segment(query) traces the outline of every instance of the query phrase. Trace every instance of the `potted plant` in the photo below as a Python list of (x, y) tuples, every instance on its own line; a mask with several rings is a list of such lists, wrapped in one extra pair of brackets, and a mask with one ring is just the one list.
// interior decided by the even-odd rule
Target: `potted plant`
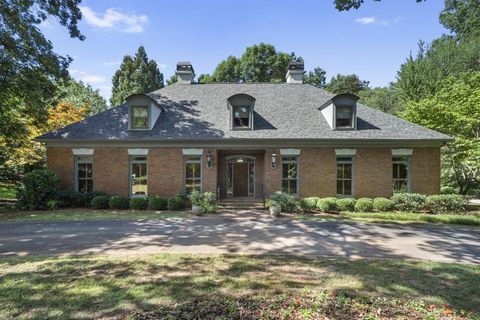
[(192, 214), (195, 215), (202, 215), (203, 213), (203, 202), (204, 198), (203, 194), (197, 191), (195, 191), (191, 194), (192, 210)]

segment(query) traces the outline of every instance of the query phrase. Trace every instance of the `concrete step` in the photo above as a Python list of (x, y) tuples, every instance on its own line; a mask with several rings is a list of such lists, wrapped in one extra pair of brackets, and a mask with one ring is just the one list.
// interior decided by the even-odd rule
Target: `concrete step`
[(219, 205), (225, 209), (260, 209), (264, 208), (262, 200), (260, 199), (243, 198), (237, 199), (233, 198), (231, 199), (222, 199), (219, 203)]

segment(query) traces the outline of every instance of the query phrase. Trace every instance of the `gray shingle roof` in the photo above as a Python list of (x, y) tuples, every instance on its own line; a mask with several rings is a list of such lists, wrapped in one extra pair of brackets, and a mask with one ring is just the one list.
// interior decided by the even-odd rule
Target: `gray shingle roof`
[[(333, 131), (318, 108), (335, 95), (307, 84), (269, 84), (265, 83), (251, 84), (195, 84), (189, 85), (175, 84), (148, 94), (165, 108), (151, 131), (128, 131), (128, 112), (126, 104), (116, 107), (55, 131), (45, 134), (37, 139), (42, 140), (58, 139), (63, 140), (136, 140), (207, 139), (322, 139), (397, 140), (451, 140), (448, 136), (405, 121), (393, 116), (360, 104), (357, 107), (357, 131)], [(254, 119), (255, 131), (234, 131), (230, 130), (227, 100), (230, 96), (240, 93), (251, 95), (256, 99)]]

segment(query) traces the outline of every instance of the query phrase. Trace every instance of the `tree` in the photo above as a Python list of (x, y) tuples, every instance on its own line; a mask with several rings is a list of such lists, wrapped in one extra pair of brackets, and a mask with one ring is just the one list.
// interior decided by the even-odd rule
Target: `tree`
[(315, 86), (321, 88), (325, 87), (326, 83), (326, 71), (319, 67), (315, 67), (313, 71), (310, 71), (304, 75), (303, 79), (304, 83), (310, 84)]
[(360, 98), (360, 103), (364, 104), (370, 107), (372, 107), (386, 113), (392, 114), (396, 114), (402, 110), (402, 104), (397, 90), (392, 84), (388, 87), (377, 87), (372, 89), (368, 88), (361, 90), (358, 94)]
[(112, 96), (110, 101), (112, 105), (117, 105), (122, 104), (129, 95), (139, 93), (147, 93), (158, 89), (164, 86), (163, 74), (159, 70), (155, 60), (149, 60), (144, 47), (140, 46), (134, 58), (128, 55), (124, 56), (123, 60), (120, 66), (119, 70), (117, 70), (112, 79)]
[(227, 59), (220, 62), (214, 71), (211, 78), (212, 82), (238, 82), (242, 79), (240, 63), (240, 60), (234, 56), (229, 56)]
[(92, 115), (107, 110), (107, 104), (104, 98), (100, 94), (98, 89), (94, 90), (91, 86), (80, 81), (76, 81), (72, 79), (60, 81), (57, 84), (56, 96), (52, 99), (54, 105), (62, 102), (74, 106), (78, 109), (84, 108), (88, 109), (88, 115)]
[(358, 94), (361, 91), (368, 88), (369, 81), (360, 80), (357, 74), (345, 75), (338, 74), (329, 81), (326, 85), (324, 89), (335, 94), (346, 93)]
[(177, 82), (178, 82), (178, 76), (175, 74), (174, 74), (168, 79), (167, 80), (167, 85), (171, 85)]
[(480, 35), (480, 2), (477, 0), (445, 0), (445, 7), (440, 14), (440, 22), (455, 35), (457, 39), (474, 38), (478, 38)]
[(40, 32), (39, 25), (47, 19), (55, 18), (62, 26), (66, 27), (71, 37), (82, 40), (86, 39), (80, 32), (77, 26), (78, 20), (82, 17), (78, 5), (81, 0), (61, 1), (33, 0), (28, 1), (16, 0), (0, 0), (0, 124), (0, 149), (11, 148), (19, 138), (28, 136), (28, 118), (35, 123), (43, 123), (47, 120), (46, 102), (54, 93), (56, 87), (55, 82), (59, 79), (65, 78), (68, 74), (67, 68), (71, 60), (70, 56), (64, 57), (54, 52), (52, 43)]
[(406, 119), (426, 127), (449, 135), (455, 138), (455, 141), (448, 144), (442, 156), (445, 170), (453, 172), (452, 177), (463, 194), (471, 188), (480, 185), (480, 72), (467, 72), (444, 79), (437, 93), (431, 97), (427, 97), (417, 102), (408, 103), (402, 116)]
[[(337, 10), (342, 11), (347, 11), (353, 8), (354, 9), (358, 9), (364, 2), (364, 0), (334, 0), (334, 3)], [(426, 0), (416, 0), (417, 4), (419, 2), (425, 1)], [(380, 0), (372, 0), (375, 1), (382, 1)]]
[(198, 77), (198, 78), (197, 82), (200, 83), (206, 83), (213, 82), (212, 79), (212, 77), (208, 74), (200, 74)]

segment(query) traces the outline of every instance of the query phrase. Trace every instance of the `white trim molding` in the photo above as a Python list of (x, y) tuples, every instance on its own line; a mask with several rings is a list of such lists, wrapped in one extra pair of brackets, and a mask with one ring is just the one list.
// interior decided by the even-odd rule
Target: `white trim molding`
[(356, 154), (356, 149), (335, 149), (335, 152), (336, 156), (355, 156)]
[(413, 153), (413, 149), (392, 149), (392, 156), (411, 156)]
[(92, 148), (73, 148), (72, 151), (75, 156), (89, 156), (93, 155), (94, 151), (94, 149)]
[(183, 148), (182, 151), (183, 155), (186, 156), (199, 156), (203, 154), (203, 149), (187, 148)]
[(140, 156), (147, 156), (149, 151), (149, 149), (137, 148), (131, 148), (133, 149), (128, 149), (128, 151), (129, 155)]
[(280, 154), (283, 156), (299, 156), (300, 154), (300, 149), (280, 149)]

